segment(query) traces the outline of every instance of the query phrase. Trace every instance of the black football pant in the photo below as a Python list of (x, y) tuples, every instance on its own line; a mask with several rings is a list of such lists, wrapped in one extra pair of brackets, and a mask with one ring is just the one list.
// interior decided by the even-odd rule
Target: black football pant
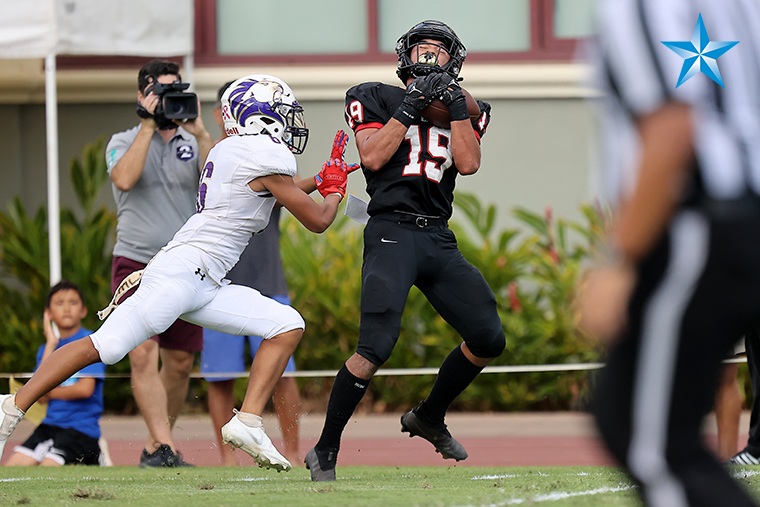
[(756, 505), (751, 498), (705, 446), (700, 431), (704, 416), (711, 410), (722, 361), (733, 349), (736, 340), (760, 314), (760, 213), (709, 220), (704, 214), (693, 211), (681, 211), (676, 214), (662, 240), (639, 267), (639, 277), (628, 308), (628, 326), (611, 350), (592, 401), (594, 414), (600, 433), (608, 448), (640, 486), (640, 493), (645, 504), (655, 506), (741, 506)]

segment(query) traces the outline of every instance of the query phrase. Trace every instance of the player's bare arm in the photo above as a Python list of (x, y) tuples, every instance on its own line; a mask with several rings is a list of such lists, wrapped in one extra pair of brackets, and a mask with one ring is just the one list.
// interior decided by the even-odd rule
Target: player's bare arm
[(255, 191), (261, 191), (266, 190), (272, 193), (279, 203), (290, 211), (296, 219), (300, 222), (309, 230), (316, 233), (324, 232), (334, 220), (337, 214), (338, 205), (343, 197), (339, 193), (328, 195), (320, 205), (296, 185), (294, 178), (283, 175), (275, 174), (257, 178), (248, 184)]
[(474, 174), (479, 170), (481, 161), (481, 151), (480, 144), (475, 134), (469, 119), (451, 122), (451, 148), (454, 164), (459, 174), (466, 175)]
[(405, 136), (407, 131), (407, 127), (393, 117), (389, 122), (379, 129), (373, 128), (365, 128), (355, 133), (355, 138), (357, 147), (362, 164), (366, 169), (375, 172), (381, 169), (390, 159), (398, 149)]

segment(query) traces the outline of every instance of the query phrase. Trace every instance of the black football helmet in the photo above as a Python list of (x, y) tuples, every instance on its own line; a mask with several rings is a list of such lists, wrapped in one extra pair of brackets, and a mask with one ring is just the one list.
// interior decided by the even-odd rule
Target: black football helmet
[[(429, 74), (435, 66), (457, 78), (467, 54), (466, 48), (452, 29), (444, 23), (436, 20), (426, 20), (417, 24), (398, 39), (395, 49), (398, 56), (397, 75), (405, 85), (409, 77), (419, 77)], [(436, 62), (431, 63), (422, 61), (415, 62), (410, 59), (411, 49), (423, 39), (431, 39), (440, 42), (443, 49), (449, 53), (451, 59), (444, 66), (438, 66)]]

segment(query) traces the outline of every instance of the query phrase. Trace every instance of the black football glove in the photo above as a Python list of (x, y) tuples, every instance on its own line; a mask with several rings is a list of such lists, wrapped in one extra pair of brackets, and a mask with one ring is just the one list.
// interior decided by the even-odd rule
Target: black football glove
[(396, 119), (408, 128), (420, 119), (421, 111), (430, 104), (435, 97), (434, 89), (440, 87), (440, 77), (442, 73), (436, 72), (420, 77), (416, 78), (407, 86), (405, 96), (392, 117)]
[(466, 98), (458, 81), (458, 79), (447, 74), (444, 74), (444, 78), (440, 80), (440, 85), (435, 88), (434, 95), (447, 105), (451, 121), (457, 121), (469, 119)]

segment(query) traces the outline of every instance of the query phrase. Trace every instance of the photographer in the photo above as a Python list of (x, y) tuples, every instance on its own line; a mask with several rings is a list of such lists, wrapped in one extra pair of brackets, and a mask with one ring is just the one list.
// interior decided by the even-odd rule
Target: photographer
[[(117, 209), (117, 235), (112, 266), (112, 290), (130, 273), (144, 267), (194, 212), (200, 170), (213, 143), (199, 115), (200, 103), (193, 94), (182, 93), (181, 78), (178, 65), (172, 62), (155, 60), (144, 65), (138, 74), (137, 113), (141, 119), (140, 124), (128, 130), (113, 135), (106, 149), (106, 159)], [(133, 394), (150, 433), (140, 460), (141, 467), (170, 467), (187, 465), (174, 447), (171, 430), (184, 403), (195, 353), (202, 349), (203, 335), (200, 327), (179, 320), (163, 333), (142, 344), (129, 354)], [(195, 98), (195, 119), (182, 114), (183, 121), (170, 119), (175, 109), (187, 109), (188, 100)], [(166, 108), (168, 95), (181, 93), (175, 103)], [(162, 367), (159, 373), (159, 355)]]

